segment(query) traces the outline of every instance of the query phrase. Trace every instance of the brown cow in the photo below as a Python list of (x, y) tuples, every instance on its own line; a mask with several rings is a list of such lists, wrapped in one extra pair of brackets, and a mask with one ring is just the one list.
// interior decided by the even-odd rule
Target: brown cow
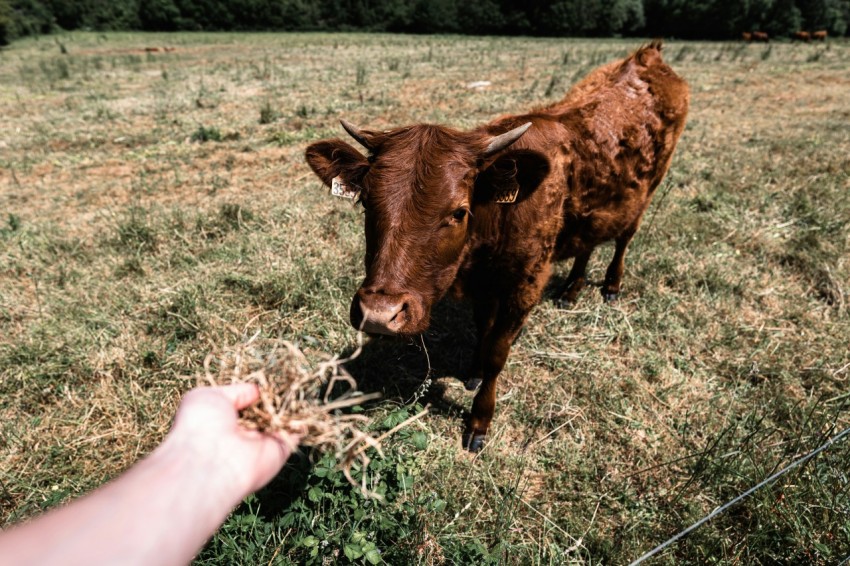
[(813, 39), (817, 41), (826, 41), (827, 36), (828, 34), (826, 30), (819, 30), (812, 33), (812, 39)]
[(768, 43), (769, 41), (769, 35), (765, 32), (757, 31), (752, 32), (752, 37), (753, 41), (757, 42), (761, 42)]
[(752, 33), (748, 32), (742, 32), (742, 37), (743, 41), (747, 42), (751, 42), (753, 38), (752, 37)]
[(493, 415), (496, 396), (496, 380), (531, 309), (539, 302), (555, 259), (576, 258), (560, 297), (573, 302), (585, 283), (585, 269), (594, 247), (613, 239), (617, 245), (601, 291), (608, 301), (619, 293), (626, 248), (635, 233), (652, 194), (664, 176), (685, 123), (689, 99), (688, 86), (662, 61), (660, 42), (653, 42), (624, 59), (597, 68), (557, 103), (518, 116), (506, 116), (469, 131), (419, 124), (383, 132), (362, 130), (342, 120), (345, 130), (370, 153), (367, 158), (339, 138), (314, 143), (305, 150), (309, 165), (334, 194), (359, 199), (365, 208), (366, 278), (351, 303), (351, 325), (371, 333), (415, 335), (427, 329), (433, 304), (449, 292), (472, 300), (479, 339), (466, 388), (477, 390), (463, 444), (474, 451), (481, 448)]
[(802, 41), (808, 43), (811, 39), (811, 34), (807, 31), (796, 31), (792, 36), (792, 40), (797, 40)]

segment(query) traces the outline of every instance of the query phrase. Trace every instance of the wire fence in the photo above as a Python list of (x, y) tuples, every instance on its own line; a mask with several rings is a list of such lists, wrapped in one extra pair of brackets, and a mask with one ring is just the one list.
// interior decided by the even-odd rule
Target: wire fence
[[(850, 434), (850, 428), (847, 428), (817, 448), (793, 462), (725, 504), (715, 509), (709, 514), (632, 562), (629, 566), (636, 566), (655, 555), (712, 519), (749, 496), (761, 488), (772, 483), (786, 473), (808, 461), (834, 444)], [(850, 555), (838, 565), (843, 566), (850, 563)]]

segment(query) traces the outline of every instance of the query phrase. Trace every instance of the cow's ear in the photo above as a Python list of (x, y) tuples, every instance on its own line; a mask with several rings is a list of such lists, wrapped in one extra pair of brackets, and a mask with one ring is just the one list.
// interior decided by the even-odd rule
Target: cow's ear
[(474, 201), (479, 202), (495, 202), (501, 204), (510, 204), (524, 200), (533, 193), (549, 173), (550, 167), (548, 159), (541, 153), (529, 150), (514, 150), (506, 152), (493, 161), (484, 165), (476, 180), (474, 194)]
[(369, 162), (362, 154), (349, 144), (339, 139), (333, 139), (317, 142), (307, 147), (305, 157), (310, 167), (326, 186), (331, 187), (333, 195), (345, 198), (355, 198), (359, 191), (362, 180), (369, 168)]

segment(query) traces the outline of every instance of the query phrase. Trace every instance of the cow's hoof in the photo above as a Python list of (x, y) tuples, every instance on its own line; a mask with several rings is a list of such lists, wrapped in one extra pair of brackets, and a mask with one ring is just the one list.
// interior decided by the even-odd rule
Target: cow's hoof
[(470, 391), (474, 391), (478, 389), (483, 381), (479, 378), (471, 378), (465, 382), (465, 386), (466, 390)]
[(620, 293), (614, 292), (603, 292), (603, 298), (606, 303), (610, 303), (615, 302), (618, 300), (619, 294)]
[(471, 433), (464, 435), (463, 440), (464, 448), (473, 453), (481, 452), (485, 444), (486, 434)]
[(523, 326), (514, 338), (512, 344), (515, 344), (524, 333), (525, 329), (525, 327)]

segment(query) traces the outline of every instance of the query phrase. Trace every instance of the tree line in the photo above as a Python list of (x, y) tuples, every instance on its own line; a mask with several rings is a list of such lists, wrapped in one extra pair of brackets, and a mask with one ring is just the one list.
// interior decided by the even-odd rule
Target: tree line
[(743, 31), (762, 30), (774, 37), (786, 37), (798, 30), (826, 30), (833, 36), (847, 34), (850, 21), (850, 0), (499, 0), (111, 0), (0, 0), (0, 45), (27, 35), (52, 33), (59, 30), (238, 31), (261, 30), (298, 31), (370, 31), (416, 33), (457, 33), (479, 35), (522, 35), (600, 37), (611, 36), (672, 37), (690, 39), (737, 39)]

